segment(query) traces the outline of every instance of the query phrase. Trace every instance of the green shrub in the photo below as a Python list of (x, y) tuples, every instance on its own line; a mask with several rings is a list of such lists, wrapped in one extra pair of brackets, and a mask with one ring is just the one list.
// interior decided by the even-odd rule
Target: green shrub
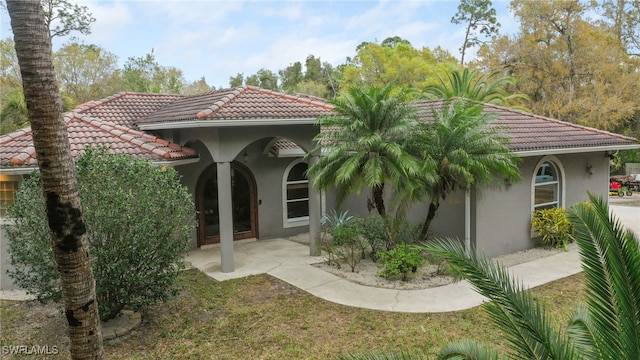
[[(101, 319), (106, 320), (113, 318), (125, 307), (138, 311), (160, 300), (165, 300), (176, 293), (173, 281), (183, 267), (182, 257), (194, 227), (194, 206), (187, 188), (179, 184), (179, 174), (172, 168), (158, 168), (143, 160), (137, 160), (125, 155), (109, 155), (103, 150), (90, 150), (77, 161), (78, 183), (86, 226), (93, 272), (96, 280), (96, 291)], [(12, 225), (4, 227), (9, 239), (9, 256), (14, 269), (8, 273), (19, 287), (27, 290), (42, 302), (61, 300), (59, 278), (52, 251), (42, 195), (39, 175), (35, 172), (22, 186), (15, 205), (9, 209), (7, 216)]]
[(379, 215), (370, 215), (362, 220), (363, 234), (371, 250), (371, 255), (373, 262), (377, 261), (379, 252), (391, 250), (398, 244), (414, 244), (420, 242), (420, 225), (411, 225), (405, 218), (390, 219), (392, 233), (394, 240), (390, 240), (384, 223), (382, 219)]
[(541, 237), (541, 243), (544, 245), (560, 248), (566, 248), (567, 244), (573, 241), (573, 230), (568, 218), (566, 209), (562, 208), (550, 208), (548, 209), (536, 210), (531, 223), (532, 229), (538, 233)]
[(368, 246), (366, 242), (362, 237), (362, 224), (361, 220), (350, 215), (346, 212), (339, 214), (333, 211), (322, 219), (323, 230), (322, 243), (323, 249), (326, 253), (325, 262), (339, 268), (343, 265), (349, 266), (350, 270), (354, 272), (358, 264), (365, 256)]
[(371, 251), (371, 257), (374, 262), (378, 260), (378, 253), (392, 248), (383, 220), (379, 215), (371, 215), (362, 219), (362, 229), (363, 235)]
[(417, 247), (409, 244), (398, 244), (395, 248), (381, 253), (378, 255), (381, 262), (378, 266), (382, 269), (379, 274), (381, 276), (388, 279), (394, 277), (401, 276), (403, 281), (407, 281), (411, 274), (415, 273), (426, 261)]

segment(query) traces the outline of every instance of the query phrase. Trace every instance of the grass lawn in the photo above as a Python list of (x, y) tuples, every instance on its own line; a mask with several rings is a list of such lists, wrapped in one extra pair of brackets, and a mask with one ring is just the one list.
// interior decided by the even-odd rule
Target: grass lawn
[[(188, 270), (181, 275), (179, 282), (183, 289), (178, 298), (159, 304), (143, 314), (143, 324), (129, 336), (105, 342), (106, 357), (113, 359), (325, 359), (349, 352), (396, 350), (416, 351), (433, 359), (441, 346), (449, 341), (462, 338), (472, 338), (501, 347), (505, 346), (502, 334), (493, 327), (481, 307), (453, 313), (433, 314), (417, 314), (395, 313), (367, 310), (338, 305), (319, 299), (268, 275), (262, 275), (222, 282), (215, 281), (196, 270)], [(57, 346), (61, 352), (60, 358), (68, 356), (68, 341), (63, 334), (66, 330), (61, 314), (53, 308), (3, 300), (0, 304), (0, 345)], [(533, 293), (537, 300), (546, 305), (559, 327), (564, 327), (574, 308), (582, 297), (583, 277), (579, 274), (534, 289)]]

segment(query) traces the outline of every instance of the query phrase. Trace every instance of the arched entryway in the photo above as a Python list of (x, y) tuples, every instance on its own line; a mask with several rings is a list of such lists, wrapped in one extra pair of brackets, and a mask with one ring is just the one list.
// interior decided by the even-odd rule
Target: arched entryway
[[(232, 199), (233, 207), (233, 224), (234, 240), (258, 237), (256, 193), (256, 183), (252, 173), (247, 167), (238, 162), (232, 162), (231, 167)], [(215, 162), (203, 171), (198, 181), (196, 189), (197, 197), (197, 205), (199, 226), (198, 231), (198, 246), (220, 243), (217, 174), (217, 168)]]

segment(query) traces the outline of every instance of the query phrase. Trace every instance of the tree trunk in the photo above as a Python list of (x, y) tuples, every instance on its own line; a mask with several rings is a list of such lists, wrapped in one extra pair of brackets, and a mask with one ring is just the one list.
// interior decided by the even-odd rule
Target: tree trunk
[(387, 250), (389, 250), (395, 246), (394, 232), (389, 222), (384, 203), (384, 184), (373, 186), (372, 191), (373, 199), (376, 209), (381, 217), (383, 221), (387, 235), (388, 239)]
[(70, 151), (68, 137), (62, 114), (62, 106), (52, 62), (52, 52), (48, 29), (45, 25), (40, 0), (7, 0), (7, 8), (10, 16), (18, 61), (20, 68), (36, 154), (42, 178), (43, 192), (46, 201), (47, 215), (55, 258), (60, 274), (62, 292), (69, 336), (72, 359), (103, 359), (104, 355), (95, 290), (95, 283), (90, 265), (88, 247), (73, 162)]
[(430, 204), (428, 213), (426, 218), (424, 222), (420, 233), (420, 237), (423, 241), (427, 240), (426, 237), (430, 228), (432, 220), (434, 219), (437, 211), (439, 207), (439, 196), (434, 196)]
[(372, 193), (375, 206), (380, 216), (381, 216), (386, 219), (386, 211), (384, 203), (384, 184), (380, 185), (377, 185), (372, 188)]

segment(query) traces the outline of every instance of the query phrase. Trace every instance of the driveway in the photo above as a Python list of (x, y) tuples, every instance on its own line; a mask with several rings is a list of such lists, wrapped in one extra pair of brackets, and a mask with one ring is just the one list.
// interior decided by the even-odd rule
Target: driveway
[(622, 197), (614, 196), (609, 196), (609, 206), (612, 213), (628, 228), (634, 231), (640, 239), (640, 193), (634, 192), (632, 196), (626, 196)]

